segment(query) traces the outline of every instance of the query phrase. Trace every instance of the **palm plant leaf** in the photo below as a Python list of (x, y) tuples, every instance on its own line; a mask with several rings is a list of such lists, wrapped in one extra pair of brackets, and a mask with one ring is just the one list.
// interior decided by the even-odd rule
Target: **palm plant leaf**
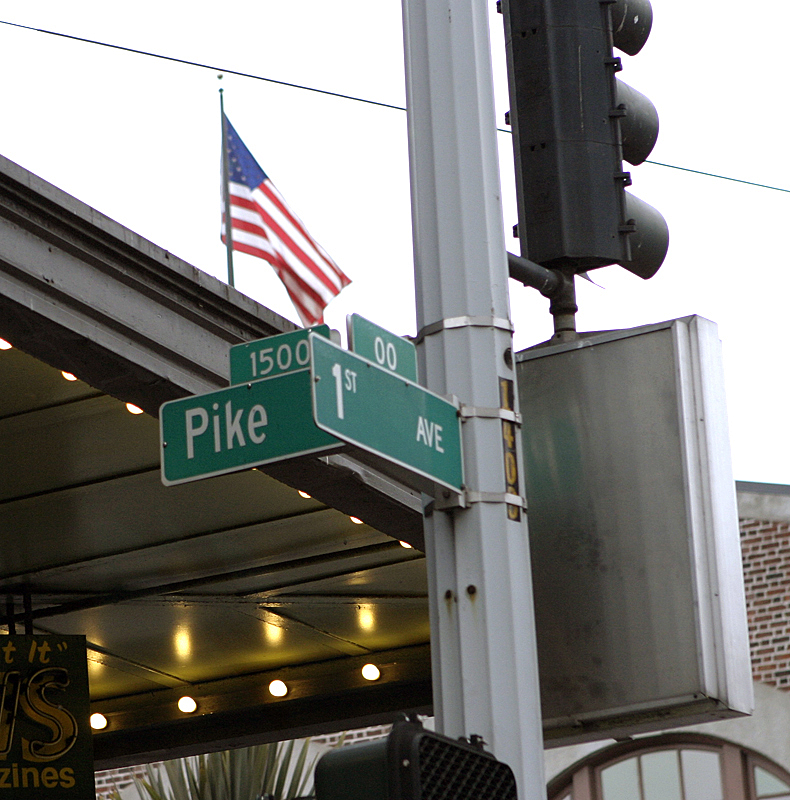
[(293, 741), (289, 741), (283, 748), (282, 752), (279, 755), (279, 763), (277, 769), (277, 776), (273, 793), (274, 797), (279, 799), (284, 797), (284, 790), (286, 779), (290, 764), (294, 743)]
[[(190, 793), (184, 773), (184, 765), (181, 760), (165, 762), (164, 767), (172, 792), (172, 800), (189, 800)], [(159, 783), (160, 791), (164, 789), (161, 774), (157, 775)], [(147, 769), (150, 781), (152, 770), (149, 765)]]
[(266, 744), (253, 747), (186, 758), (165, 762), (158, 769), (147, 765), (145, 778), (135, 780), (136, 791), (142, 800), (256, 800), (266, 794), (276, 800), (292, 800), (301, 795), (311, 776), (315, 759), (308, 761), (309, 741), (305, 740), (295, 753), (295, 742)]
[(201, 777), (202, 773), (200, 759), (190, 762), (184, 761), (183, 768), (188, 786), (188, 792), (187, 797), (197, 800), (204, 800), (205, 794), (202, 785), (204, 781)]
[(263, 794), (274, 796), (274, 791), (276, 775), (276, 767), (278, 759), (278, 745), (265, 745), (265, 760), (263, 788), (261, 792)]
[(230, 784), (229, 777), (227, 773), (228, 759), (225, 753), (218, 753), (216, 752), (203, 756), (205, 767), (207, 795), (205, 800), (236, 800), (230, 793)]
[(290, 800), (301, 795), (306, 785), (309, 778), (313, 773), (316, 757), (314, 757), (310, 765), (306, 768), (308, 754), (309, 752), (309, 741), (305, 740), (300, 750), (292, 772), (291, 782), (287, 793), (284, 800)]

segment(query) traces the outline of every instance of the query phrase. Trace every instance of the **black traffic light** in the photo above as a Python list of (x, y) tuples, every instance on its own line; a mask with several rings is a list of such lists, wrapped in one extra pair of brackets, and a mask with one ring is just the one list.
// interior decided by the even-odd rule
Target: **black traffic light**
[(315, 771), (315, 800), (517, 800), (516, 784), (512, 770), (475, 744), (454, 740), (426, 730), (416, 720), (395, 723), (387, 739), (336, 748), (320, 758)]
[(649, 0), (500, 0), (504, 16), (518, 202), (518, 230), (523, 257), (544, 266), (576, 273), (615, 263), (647, 280), (660, 268), (668, 248), (668, 230), (661, 213), (624, 190), (631, 182), (629, 173), (623, 169), (623, 160), (635, 165), (647, 159), (658, 135), (658, 115), (650, 100), (615, 77), (622, 65), (613, 48), (635, 56), (647, 40), (653, 19)]

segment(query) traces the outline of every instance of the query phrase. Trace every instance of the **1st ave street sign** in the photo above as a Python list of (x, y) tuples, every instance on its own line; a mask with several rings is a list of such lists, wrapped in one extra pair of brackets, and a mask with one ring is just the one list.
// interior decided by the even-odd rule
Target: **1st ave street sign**
[(397, 476), (409, 485), (432, 494), (437, 485), (460, 493), (463, 482), (460, 423), (455, 405), (411, 381), (385, 370), (355, 354), (344, 350), (323, 337), (310, 335), (311, 364), (314, 420), (318, 427), (380, 459), (383, 467), (390, 463), (405, 469)]
[(337, 439), (315, 426), (312, 416), (309, 370), (301, 369), (269, 378), (168, 402), (160, 407), (161, 463), (162, 481), (166, 486), (236, 471), (297, 456), (339, 449), (341, 444)]

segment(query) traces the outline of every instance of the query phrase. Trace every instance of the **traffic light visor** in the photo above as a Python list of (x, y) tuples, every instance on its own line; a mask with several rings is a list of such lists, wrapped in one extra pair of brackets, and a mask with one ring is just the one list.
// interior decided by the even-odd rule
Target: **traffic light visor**
[(649, 0), (617, 0), (612, 5), (612, 13), (613, 43), (615, 47), (629, 55), (636, 55), (642, 49), (650, 34), (653, 18), (652, 8)]
[(630, 261), (619, 262), (625, 269), (644, 279), (652, 278), (661, 266), (668, 251), (669, 237), (668, 226), (662, 215), (653, 207), (625, 191), (627, 224), (633, 225), (633, 231), (629, 235)]
[(647, 159), (657, 140), (659, 131), (659, 120), (657, 111), (653, 103), (642, 93), (620, 80), (616, 78), (616, 101), (619, 109), (624, 111), (620, 124), (623, 158), (629, 163), (636, 166), (642, 163)]

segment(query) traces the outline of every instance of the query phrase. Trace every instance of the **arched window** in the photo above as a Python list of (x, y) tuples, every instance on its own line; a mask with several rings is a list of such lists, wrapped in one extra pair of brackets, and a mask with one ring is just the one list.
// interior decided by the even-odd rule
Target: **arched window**
[(750, 750), (714, 737), (695, 734), (667, 734), (622, 742), (600, 751), (567, 769), (548, 784), (548, 800), (790, 800), (790, 774), (780, 766)]

